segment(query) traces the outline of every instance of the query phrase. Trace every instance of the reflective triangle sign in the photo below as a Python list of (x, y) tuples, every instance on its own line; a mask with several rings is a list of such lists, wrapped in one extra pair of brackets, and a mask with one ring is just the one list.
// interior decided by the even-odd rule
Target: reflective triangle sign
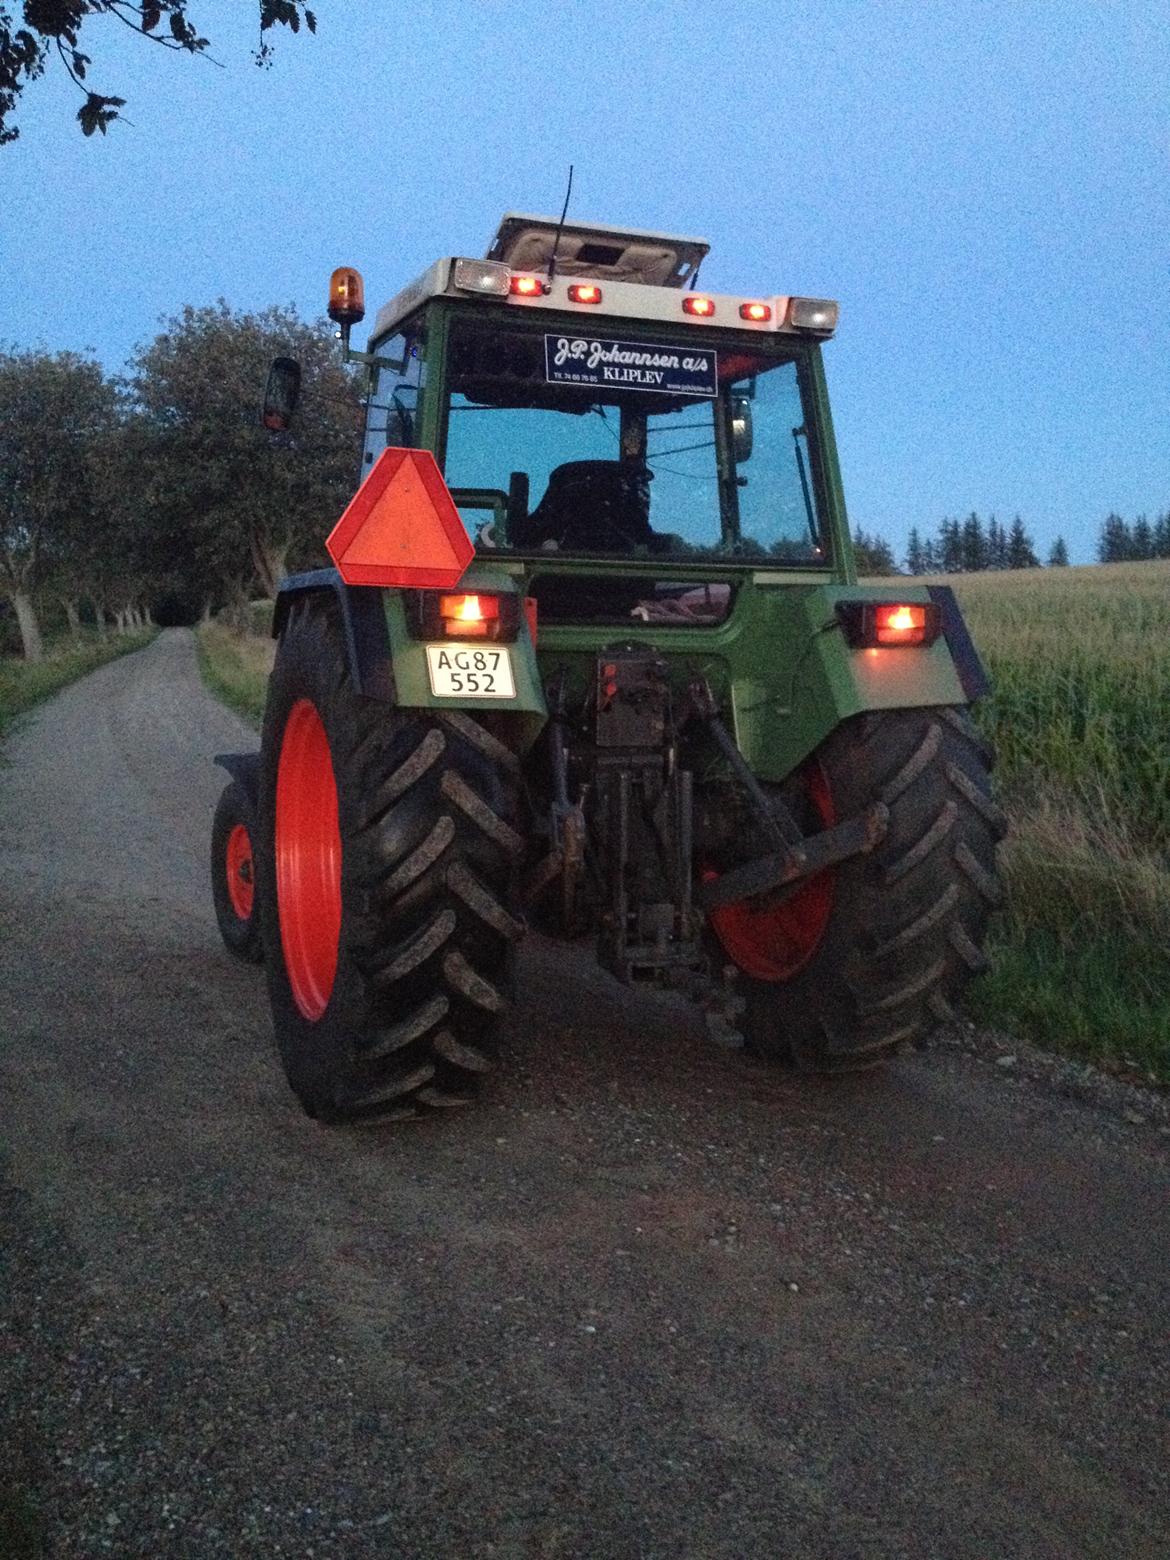
[(474, 548), (432, 454), (426, 450), (387, 448), (379, 457), (326, 541), (326, 549), (346, 584), (449, 589), (458, 583), (474, 555)]

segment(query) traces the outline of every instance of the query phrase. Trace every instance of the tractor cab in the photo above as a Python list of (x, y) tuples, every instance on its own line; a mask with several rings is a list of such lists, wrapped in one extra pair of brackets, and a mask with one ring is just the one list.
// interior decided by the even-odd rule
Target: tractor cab
[[(819, 346), (836, 325), (836, 304), (787, 296), (735, 297), (695, 290), (706, 241), (596, 225), (559, 227), (554, 219), (507, 214), (482, 261), (453, 257), (437, 262), (379, 312), (371, 336), (364, 469), (388, 447), (430, 448), (480, 556), (506, 554), (533, 559), (537, 593), (555, 616), (605, 603), (620, 617), (664, 594), (661, 589), (609, 591), (593, 583), (574, 594), (546, 581), (550, 562), (622, 559), (627, 579), (661, 578), (665, 562), (682, 566), (678, 587), (704, 588), (711, 567), (779, 567), (848, 575), (848, 536), (837, 495), (832, 437), (821, 381)], [(703, 602), (729, 599), (726, 588)]]

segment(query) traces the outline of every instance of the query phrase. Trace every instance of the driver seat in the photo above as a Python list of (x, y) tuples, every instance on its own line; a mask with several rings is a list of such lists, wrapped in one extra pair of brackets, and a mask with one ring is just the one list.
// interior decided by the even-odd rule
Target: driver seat
[(551, 471), (547, 488), (536, 508), (514, 531), (510, 538), (512, 545), (525, 549), (542, 547), (551, 542), (568, 551), (628, 551), (653, 544), (654, 535), (649, 522), (649, 482), (652, 476), (648, 467), (607, 460), (578, 460), (564, 463)]

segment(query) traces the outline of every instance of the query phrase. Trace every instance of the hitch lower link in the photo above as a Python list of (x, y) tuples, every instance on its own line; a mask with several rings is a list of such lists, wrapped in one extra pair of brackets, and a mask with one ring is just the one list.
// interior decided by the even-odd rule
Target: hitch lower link
[(782, 799), (765, 793), (724, 724), (707, 680), (697, 678), (688, 688), (691, 711), (705, 723), (744, 790), (764, 834), (777, 848), (751, 862), (728, 870), (703, 885), (698, 892), (699, 904), (706, 912), (751, 899), (762, 908), (771, 908), (795, 893), (806, 878), (853, 856), (869, 854), (886, 838), (890, 809), (882, 802), (875, 803), (856, 816), (806, 837)]

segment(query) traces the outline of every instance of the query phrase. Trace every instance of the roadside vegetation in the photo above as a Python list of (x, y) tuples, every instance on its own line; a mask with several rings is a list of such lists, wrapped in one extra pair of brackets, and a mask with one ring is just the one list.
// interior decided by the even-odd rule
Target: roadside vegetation
[(264, 707), (267, 679), (273, 664), (275, 644), (268, 633), (267, 624), (271, 617), (272, 603), (253, 603), (246, 627), (232, 626), (221, 618), (201, 624), (196, 635), (200, 668), (205, 683), (227, 706), (256, 727), (260, 725)]
[(1002, 858), (1009, 899), (990, 948), (992, 968), (973, 991), (975, 1016), (1061, 1051), (1170, 1084), (1170, 608), (1170, 561), (951, 577), (992, 679), (993, 693), (976, 711), (999, 754), (999, 787), (1013, 824)]
[(122, 633), (102, 633), (82, 629), (77, 636), (51, 641), (38, 661), (29, 661), (17, 655), (0, 655), (0, 740), (5, 735), (18, 716), (70, 683), (107, 662), (144, 646), (155, 636), (156, 628), (147, 627)]

